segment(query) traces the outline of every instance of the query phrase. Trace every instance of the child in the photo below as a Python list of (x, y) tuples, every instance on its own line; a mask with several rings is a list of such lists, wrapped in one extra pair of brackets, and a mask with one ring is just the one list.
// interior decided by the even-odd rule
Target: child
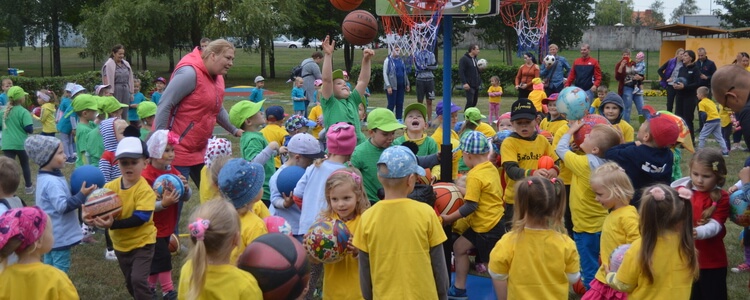
[[(638, 52), (636, 55), (636, 62), (634, 68), (635, 73), (640, 76), (645, 77), (646, 70), (647, 66), (644, 60), (645, 56), (643, 52)], [(635, 87), (633, 91), (633, 95), (643, 95), (643, 90), (642, 86), (643, 80), (634, 80)]]
[(322, 86), (322, 80), (316, 80), (315, 83), (318, 90), (316, 90), (314, 98), (314, 106), (311, 108), (307, 118), (312, 121), (316, 122), (316, 126), (313, 127), (311, 133), (313, 136), (319, 139), (321, 138), (321, 134), (320, 134), (324, 127), (324, 122), (323, 118), (322, 107), (320, 103), (317, 99), (318, 95), (319, 95), (319, 91)]
[(404, 109), (406, 130), (403, 135), (397, 138), (393, 141), (393, 145), (400, 145), (407, 141), (412, 141), (419, 147), (419, 151), (415, 154), (418, 156), (424, 156), (438, 153), (438, 146), (435, 140), (431, 137), (426, 135), (425, 131), (427, 128), (427, 109), (424, 104), (418, 103), (412, 103)]
[(221, 198), (218, 188), (218, 185), (213, 184), (214, 182), (218, 183), (218, 172), (211, 172), (213, 163), (218, 158), (224, 156), (232, 157), (232, 142), (226, 139), (213, 137), (208, 141), (205, 154), (204, 155), (204, 166), (201, 171), (201, 183), (199, 188), (200, 202), (202, 204), (209, 200), (216, 198)]
[(230, 261), (230, 254), (237, 244), (237, 234), (240, 230), (240, 220), (232, 205), (226, 201), (210, 201), (199, 206), (192, 215), (188, 224), (192, 246), (187, 260), (181, 269), (178, 292), (182, 299), (263, 299), (263, 294), (254, 276), (250, 273), (239, 269), (234, 262)]
[(499, 119), (496, 123), (497, 131), (498, 132), (506, 130), (513, 131), (513, 128), (511, 120), (511, 113), (509, 112), (508, 112), (501, 114)]
[(590, 184), (591, 175), (592, 171), (604, 163), (603, 157), (608, 150), (620, 143), (620, 136), (616, 130), (608, 125), (600, 124), (594, 125), (590, 132), (579, 146), (585, 154), (581, 155), (574, 153), (568, 146), (572, 137), (584, 124), (580, 121), (572, 121), (569, 130), (560, 140), (556, 149), (556, 153), (565, 163), (565, 167), (571, 170), (572, 174), (570, 197), (570, 208), (572, 219), (575, 243), (580, 256), (583, 285), (589, 290), (589, 283), (593, 280), (599, 266), (598, 260), (600, 255), (600, 240), (602, 227), (608, 211), (595, 200), (596, 196)]
[(354, 125), (358, 144), (363, 142), (367, 139), (362, 132), (360, 123), (357, 113), (357, 108), (360, 103), (364, 103), (363, 95), (370, 80), (371, 70), (371, 59), (374, 54), (373, 49), (364, 49), (361, 69), (357, 83), (354, 90), (349, 89), (346, 85), (342, 70), (338, 70), (332, 71), (332, 58), (335, 47), (335, 42), (331, 40), (327, 35), (322, 45), (324, 54), (322, 73), (322, 78), (323, 82), (320, 94), (321, 98), (320, 100), (323, 112), (326, 117), (324, 119), (324, 128), (328, 129), (332, 125), (339, 122), (349, 123)]
[(303, 88), (304, 84), (304, 81), (302, 77), (296, 77), (295, 79), (294, 86), (291, 93), (291, 99), (293, 103), (293, 110), (296, 115), (304, 116), (306, 111), (305, 102), (306, 98), (305, 96), (305, 92)]
[[(438, 144), (438, 150), (443, 143), (443, 101), (438, 101), (435, 107), (436, 118), (434, 119), (432, 124), (436, 126), (435, 130), (431, 136), (434, 141)], [(462, 152), (458, 150), (460, 142), (460, 137), (455, 131), (451, 129), (449, 141), (455, 151), (453, 156), (452, 175), (451, 179), (455, 180), (458, 176), (459, 161), (462, 157)], [(455, 127), (458, 117), (457, 113), (461, 108), (453, 103), (451, 101), (450, 108), (450, 129)], [(440, 174), (440, 168), (439, 166), (432, 169), (432, 174)]]
[[(287, 146), (292, 137), (298, 134), (303, 133), (307, 133), (310, 127), (315, 127), (316, 123), (308, 120), (307, 118), (301, 115), (293, 115), (285, 121), (284, 126), (288, 134), (284, 139), (283, 145)], [(282, 166), (288, 158), (288, 154), (284, 154), (286, 155), (281, 156)]]
[(159, 77), (154, 80), (154, 83), (156, 87), (156, 91), (153, 92), (151, 96), (151, 101), (158, 105), (161, 96), (164, 92), (167, 82), (163, 77)]
[(583, 297), (582, 300), (605, 299), (627, 299), (625, 294), (613, 289), (607, 285), (606, 276), (609, 270), (603, 267), (610, 265), (610, 255), (618, 246), (625, 244), (630, 244), (640, 237), (637, 209), (629, 204), (634, 192), (631, 182), (624, 170), (615, 163), (610, 162), (600, 166), (593, 171), (590, 180), (591, 187), (596, 195), (596, 199), (604, 209), (611, 211), (604, 220), (601, 231), (600, 252), (601, 265), (597, 271), (595, 279), (590, 282), (590, 288)]
[(118, 195), (122, 202), (122, 213), (114, 219), (111, 215), (100, 216), (88, 221), (99, 227), (108, 229), (114, 247), (117, 260), (125, 279), (128, 292), (136, 299), (149, 299), (153, 296), (148, 283), (148, 279), (155, 248), (157, 230), (153, 221), (153, 214), (155, 207), (156, 195), (149, 184), (141, 174), (146, 165), (145, 160), (149, 158), (145, 143), (136, 137), (125, 137), (117, 145), (115, 156), (122, 175), (104, 185)]
[[(316, 79), (314, 82), (315, 91), (313, 93), (313, 104), (317, 105), (318, 106), (320, 105), (320, 101), (319, 103), (322, 87), (322, 83), (323, 83), (322, 79)], [(349, 86), (350, 84), (346, 85)]]
[(264, 77), (260, 76), (257, 76), (254, 80), (254, 82), (256, 86), (252, 90), (250, 95), (249, 96), (249, 100), (252, 102), (257, 103), (261, 102), (265, 100), (264, 95)]
[(542, 102), (547, 96), (544, 90), (544, 85), (541, 78), (536, 78), (532, 79), (532, 86), (533, 90), (529, 93), (528, 98), (535, 105), (536, 111), (540, 113), (544, 111)]
[(133, 97), (131, 104), (129, 105), (128, 116), (122, 116), (127, 118), (131, 125), (136, 126), (134, 127), (140, 128), (140, 124), (139, 120), (141, 119), (137, 112), (137, 107), (138, 109), (139, 104), (145, 101), (145, 97), (141, 91), (141, 80), (136, 78), (134, 81), (134, 90), (136, 91)]
[(57, 101), (56, 96), (51, 91), (47, 90), (39, 90), (36, 94), (37, 98), (37, 102), (41, 108), (40, 116), (31, 115), (42, 123), (42, 130), (41, 135), (54, 137), (57, 132), (56, 125), (55, 117), (56, 109), (55, 105)]
[(539, 126), (541, 130), (549, 132), (554, 136), (558, 129), (567, 123), (567, 121), (563, 115), (559, 113), (556, 107), (556, 101), (558, 97), (559, 93), (555, 93), (550, 95), (541, 102), (547, 107), (548, 112), (547, 116), (543, 118)]
[[(447, 239), (439, 220), (431, 206), (406, 198), (413, 188), (418, 176), (425, 176), (425, 170), (417, 164), (416, 156), (405, 146), (393, 146), (384, 150), (377, 163), (377, 176), (384, 189), (385, 196), (383, 200), (363, 213), (352, 243), (359, 251), (360, 278), (362, 294), (365, 299), (405, 299), (416, 298), (445, 299), (449, 281), (442, 244)], [(394, 223), (388, 220), (402, 220)]]
[(5, 108), (0, 115), (2, 115), (0, 127), (3, 129), (4, 136), (0, 142), (1, 147), (5, 156), (14, 160), (18, 156), (23, 173), (25, 185), (25, 194), (29, 195), (34, 193), (34, 189), (29, 164), (29, 157), (27, 153), (24, 149), (24, 142), (29, 134), (33, 133), (33, 120), (31, 114), (23, 106), (26, 100), (27, 93), (20, 86), (12, 86), (5, 92), (8, 98), (8, 102)]
[[(725, 144), (727, 147), (731, 147), (732, 123), (732, 116), (733, 114), (732, 109), (719, 104), (719, 111), (720, 123), (722, 135), (724, 139)], [(733, 147), (729, 151), (736, 150)]]
[(63, 92), (59, 107), (56, 113), (56, 130), (60, 133), (59, 137), (62, 141), (66, 156), (68, 157), (67, 163), (75, 163), (77, 159), (75, 140), (74, 125), (78, 122), (77, 115), (69, 116), (67, 115), (72, 109), (72, 96), (71, 91), (77, 85), (73, 83), (67, 83)]
[(494, 247), (490, 255), (489, 270), (498, 299), (567, 299), (570, 285), (580, 280), (578, 256), (575, 244), (566, 234), (561, 222), (566, 204), (563, 183), (555, 178), (551, 180), (538, 176), (531, 176), (514, 184), (515, 209), (513, 227)]
[(15, 193), (20, 183), (20, 179), (18, 175), (21, 171), (17, 163), (13, 160), (7, 157), (2, 156), (0, 159), (0, 177), (3, 179), (0, 183), (0, 215), (6, 211), (14, 208), (18, 208), (26, 206), (25, 202), (22, 199), (15, 195)]
[(38, 135), (33, 135), (26, 139), (24, 146), (32, 161), (40, 167), (37, 179), (37, 188), (35, 198), (35, 203), (48, 214), (53, 225), (53, 234), (55, 238), (51, 252), (44, 255), (44, 262), (57, 268), (66, 273), (70, 267), (70, 249), (81, 241), (83, 237), (80, 229), (77, 211), (86, 200), (87, 196), (96, 189), (96, 185), (86, 186), (85, 181), (77, 195), (71, 195), (70, 188), (61, 170), (65, 165), (66, 159), (61, 141), (53, 137)]
[(259, 164), (250, 162), (240, 158), (236, 158), (228, 161), (221, 170), (218, 177), (219, 187), (222, 193), (233, 205), (240, 217), (240, 238), (236, 246), (231, 252), (229, 263), (234, 264), (245, 249), (254, 239), (264, 234), (268, 233), (264, 221), (252, 211), (253, 205), (261, 199), (263, 191), (263, 183), (265, 176), (263, 167)]
[[(4, 287), (0, 292), (0, 298), (5, 299), (79, 299), (78, 293), (74, 285), (65, 273), (53, 267), (41, 263), (41, 257), (53, 247), (54, 241), (52, 223), (47, 215), (39, 208), (35, 206), (10, 210), (0, 216), (0, 265), (0, 284)], [(19, 263), (7, 266), (9, 256), (14, 253), (18, 255)]]
[[(465, 121), (460, 123), (460, 128), (456, 131), (458, 131), (458, 135), (462, 140), (466, 134), (473, 131), (479, 131), (480, 124), (485, 124), (481, 120), (486, 117), (475, 107), (473, 108), (467, 108), (464, 113)], [(460, 174), (465, 174), (471, 168), (467, 166), (462, 157), (459, 161), (459, 165), (458, 170)], [(496, 134), (492, 128), (492, 134), (485, 134), (485, 137), (490, 138)], [(461, 147), (459, 144), (459, 150)]]
[[(114, 118), (109, 118), (101, 122), (99, 129), (99, 132), (102, 138), (104, 150), (98, 162), (98, 167), (102, 172), (106, 182), (109, 182), (121, 175), (115, 155), (118, 143), (124, 138), (123, 132), (128, 125), (128, 122), (122, 119)], [(90, 132), (88, 136), (92, 136)], [(96, 134), (95, 130), (93, 134)]]
[(600, 110), (601, 103), (602, 99), (604, 99), (608, 93), (608, 88), (605, 86), (599, 86), (597, 89), (597, 96), (598, 97), (593, 100), (589, 109), (589, 114), (603, 114)]
[[(149, 287), (152, 293), (156, 293), (156, 282), (160, 282), (162, 295), (165, 300), (177, 299), (177, 293), (174, 288), (172, 278), (172, 256), (169, 250), (170, 237), (173, 233), (177, 222), (178, 206), (178, 201), (188, 201), (192, 195), (187, 181), (171, 164), (174, 158), (174, 145), (178, 143), (178, 136), (166, 130), (156, 130), (147, 143), (150, 160), (141, 175), (151, 187), (158, 177), (165, 174), (172, 174), (178, 176), (184, 184), (184, 191), (177, 191), (166, 187), (161, 196), (157, 195), (154, 212), (154, 224), (157, 230), (153, 256), (148, 281)], [(183, 197), (176, 197), (181, 192)]]
[(0, 93), (0, 106), (4, 106), (7, 105), (8, 101), (8, 97), (7, 92), (12, 86), (13, 88), (13, 81), (9, 78), (3, 78), (1, 82), (2, 93)]
[[(645, 188), (640, 202), (640, 238), (634, 241), (626, 252), (619, 268), (616, 272), (609, 272), (606, 276), (607, 284), (616, 290), (626, 292), (631, 299), (689, 299), (691, 295), (691, 285), (699, 276), (698, 259), (693, 238), (693, 224), (690, 200), (681, 198), (675, 190), (664, 184), (656, 184)], [(609, 266), (602, 266), (607, 271)]]
[(104, 84), (100, 85), (96, 85), (95, 87), (95, 91), (94, 95), (102, 97), (108, 96), (112, 96), (113, 94), (111, 87), (111, 85), (107, 84)]
[(698, 104), (698, 110), (700, 121), (703, 125), (699, 137), (699, 142), (698, 149), (702, 149), (705, 145), (705, 141), (708, 136), (712, 134), (721, 148), (722, 154), (725, 157), (729, 157), (729, 150), (722, 134), (722, 130), (721, 126), (719, 113), (716, 104), (708, 96), (709, 90), (706, 86), (702, 86), (697, 89), (697, 96), (700, 100)]
[(634, 128), (627, 122), (622, 122), (624, 104), (623, 100), (620, 96), (613, 92), (608, 92), (601, 101), (601, 105), (599, 106), (599, 110), (604, 117), (621, 132), (624, 142), (630, 142), (634, 141)]
[[(288, 115), (284, 113), (284, 109), (280, 106), (271, 106), (266, 109), (265, 113), (266, 119), (266, 126), (259, 131), (261, 133), (268, 143), (275, 142), (279, 145), (285, 145), (284, 140), (289, 134), (284, 127), (284, 120)], [(281, 166), (280, 156), (274, 156), (274, 169), (269, 171), (274, 172), (276, 168)], [(269, 197), (269, 194), (266, 194), (263, 200), (267, 200), (265, 197)]]
[(77, 155), (76, 168), (85, 165), (91, 165), (98, 166), (99, 161), (98, 159), (94, 160), (91, 156), (89, 149), (88, 137), (90, 131), (94, 130), (97, 126), (94, 122), (98, 109), (98, 105), (96, 102), (94, 97), (88, 94), (83, 94), (76, 97), (75, 101), (72, 102), (72, 109), (63, 118), (68, 118), (70, 114), (74, 112), (78, 118), (78, 121), (75, 132), (75, 139), (77, 143), (77, 147), (76, 149)]
[[(333, 172), (328, 178), (325, 185), (327, 208), (320, 214), (324, 217), (343, 221), (353, 235), (358, 231), (362, 213), (370, 206), (364, 190), (359, 172), (353, 168), (345, 168)], [(360, 286), (358, 260), (358, 250), (352, 245), (350, 240), (347, 245), (348, 250), (343, 260), (332, 264), (324, 264), (323, 299), (362, 299), (362, 290), (355, 288)]]
[(491, 85), (488, 90), (489, 100), (489, 123), (494, 124), (495, 120), (499, 120), (500, 114), (500, 109), (501, 97), (503, 93), (502, 87), (500, 84), (500, 80), (498, 76), (491, 76), (490, 81)]
[(727, 299), (727, 284), (726, 280), (728, 263), (725, 246), (723, 240), (726, 234), (725, 223), (729, 215), (729, 194), (721, 188), (726, 183), (727, 167), (725, 161), (717, 149), (706, 148), (697, 151), (690, 160), (690, 177), (674, 182), (673, 186), (678, 186), (677, 191), (681, 193), (692, 194), (691, 198), (693, 223), (693, 236), (695, 240), (695, 246), (698, 253), (699, 277), (692, 287), (692, 299)]
[(466, 280), (470, 264), (468, 252), (473, 248), (477, 248), (477, 255), (483, 263), (490, 261), (490, 253), (495, 245), (505, 233), (505, 227), (500, 221), (504, 213), (501, 182), (496, 169), (488, 159), (490, 148), (489, 140), (477, 130), (466, 133), (461, 140), (460, 148), (463, 152), (463, 160), (470, 169), (466, 176), (466, 192), (464, 196), (464, 203), (455, 213), (441, 216), (444, 224), (449, 224), (461, 218), (465, 218), (470, 227), (453, 243), (453, 250), (455, 257), (455, 268), (456, 272), (455, 281), (448, 291), (449, 297), (467, 297)]
[(151, 101), (142, 101), (138, 106), (136, 112), (141, 122), (140, 131), (140, 136), (141, 140), (146, 141), (148, 136), (151, 132), (151, 128), (154, 121), (157, 109), (157, 105)]

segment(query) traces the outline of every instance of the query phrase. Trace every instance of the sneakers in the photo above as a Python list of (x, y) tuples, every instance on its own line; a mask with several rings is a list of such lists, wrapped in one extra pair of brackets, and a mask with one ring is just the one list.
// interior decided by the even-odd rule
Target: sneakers
[(729, 157), (729, 151), (724, 151), (726, 152), (722, 152), (722, 156), (726, 158)]
[(35, 190), (34, 186), (29, 186), (31, 187), (25, 187), (25, 193), (26, 195), (30, 195), (34, 194)]
[(740, 264), (735, 267), (731, 268), (731, 271), (734, 273), (750, 272), (750, 265), (746, 264), (747, 263), (744, 263)]
[(638, 86), (634, 87), (632, 94), (635, 95), (639, 95), (639, 93), (642, 94), (642, 90), (638, 87), (636, 87)]
[(163, 294), (162, 299), (165, 300), (177, 300), (177, 292), (174, 290), (172, 290), (168, 292)]
[(106, 250), (105, 255), (105, 259), (111, 261), (117, 261), (117, 258), (115, 254), (114, 250)]
[(466, 289), (460, 289), (456, 288), (454, 285), (451, 285), (448, 291), (448, 299), (463, 300), (469, 299), (467, 294)]

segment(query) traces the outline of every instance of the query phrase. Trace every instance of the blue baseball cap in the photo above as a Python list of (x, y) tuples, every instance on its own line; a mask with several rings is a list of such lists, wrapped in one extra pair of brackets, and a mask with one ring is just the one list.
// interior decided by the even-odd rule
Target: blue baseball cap
[(378, 166), (384, 163), (388, 172), (381, 172), (380, 167), (378, 170), (378, 176), (385, 178), (403, 178), (412, 174), (417, 174), (420, 176), (425, 176), (425, 170), (418, 165), (416, 156), (414, 154), (410, 149), (404, 146), (391, 146), (383, 151), (378, 162)]
[(265, 115), (266, 113), (266, 118), (270, 121), (280, 121), (284, 119), (284, 117), (286, 117), (289, 115), (284, 113), (284, 111), (283, 107), (279, 106), (271, 106), (266, 109)]

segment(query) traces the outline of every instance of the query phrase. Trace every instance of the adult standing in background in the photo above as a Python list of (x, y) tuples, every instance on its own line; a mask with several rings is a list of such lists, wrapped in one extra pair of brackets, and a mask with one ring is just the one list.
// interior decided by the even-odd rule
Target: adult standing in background
[(682, 68), (682, 57), (684, 52), (684, 48), (680, 48), (675, 52), (675, 57), (669, 60), (662, 65), (657, 71), (661, 79), (660, 84), (667, 92), (667, 110), (674, 113), (674, 102), (676, 93), (673, 86), (673, 82), (677, 77), (680, 68)]
[(697, 51), (698, 59), (695, 64), (699, 67), (701, 73), (699, 86), (704, 86), (708, 87), (710, 92), (711, 86), (711, 78), (717, 69), (715, 63), (707, 58), (707, 53), (705, 48), (700, 47)]
[(681, 117), (686, 122), (690, 132), (691, 138), (694, 143), (694, 130), (693, 121), (698, 100), (696, 92), (700, 82), (700, 69), (695, 63), (696, 59), (696, 55), (694, 51), (690, 50), (686, 50), (683, 54), (682, 59), (683, 67), (679, 69), (678, 76), (679, 80), (684, 78), (685, 81), (678, 80), (672, 84), (676, 91), (675, 104), (675, 114)]
[(313, 53), (310, 58), (307, 58), (301, 62), (300, 66), (302, 67), (301, 75), (303, 79), (303, 88), (305, 91), (305, 96), (307, 100), (305, 100), (305, 116), (308, 112), (308, 107), (311, 101), (315, 102), (314, 95), (316, 90), (314, 82), (319, 79), (322, 80), (321, 70), (319, 65), (323, 60), (323, 53), (318, 51)]
[(414, 54), (415, 69), (416, 71), (416, 87), (417, 101), (421, 104), (426, 97), (427, 119), (428, 124), (431, 120), (432, 112), (432, 103), (435, 98), (435, 88), (433, 71), (437, 69), (437, 62), (434, 53), (429, 50), (429, 45), (427, 41), (423, 39), (421, 49)]
[(517, 72), (515, 79), (515, 87), (518, 92), (518, 99), (527, 98), (531, 92), (533, 88), (532, 79), (540, 77), (540, 69), (536, 62), (533, 54), (529, 52), (523, 53), (524, 64), (520, 66)]
[[(113, 47), (109, 58), (104, 64), (101, 71), (102, 77), (102, 83), (105, 85), (110, 85), (110, 91), (117, 100), (121, 103), (129, 105), (131, 104), (134, 92), (134, 78), (133, 71), (129, 63), (124, 59), (125, 55), (125, 50), (123, 46), (119, 44)], [(128, 116), (129, 107), (124, 107), (122, 113), (123, 116)]]
[(467, 52), (459, 59), (459, 74), (466, 97), (466, 103), (465, 108), (474, 107), (477, 105), (479, 89), (481, 83), (481, 79), (479, 75), (479, 71), (476, 63), (477, 59), (476, 59), (480, 51), (478, 44), (471, 44)]
[(555, 63), (548, 67), (545, 63), (541, 64), (540, 76), (545, 83), (545, 92), (548, 96), (554, 93), (559, 93), (563, 88), (568, 75), (571, 69), (570, 65), (564, 57), (558, 55), (559, 47), (555, 44), (550, 44), (548, 50), (548, 55), (551, 55), (555, 57)]
[(581, 57), (576, 59), (574, 62), (565, 85), (566, 87), (573, 85), (582, 89), (586, 92), (589, 103), (595, 98), (597, 88), (600, 86), (602, 77), (601, 69), (598, 61), (590, 56), (590, 48), (589, 44), (583, 44), (580, 48)]
[(633, 91), (637, 80), (643, 80), (642, 76), (635, 71), (635, 62), (630, 59), (631, 53), (630, 49), (624, 49), (622, 53), (622, 59), (615, 65), (615, 78), (618, 82), (618, 93), (623, 100), (622, 120), (629, 123), (633, 104), (635, 103), (637, 112), (639, 116), (642, 115), (642, 111), (644, 104), (644, 100), (642, 95), (634, 94)]
[(410, 85), (406, 66), (400, 56), (400, 46), (394, 45), (389, 56), (384, 60), (383, 69), (384, 88), (387, 94), (387, 108), (393, 112), (398, 120), (403, 120), (403, 105), (405, 96), (405, 92), (409, 92), (410, 88)]

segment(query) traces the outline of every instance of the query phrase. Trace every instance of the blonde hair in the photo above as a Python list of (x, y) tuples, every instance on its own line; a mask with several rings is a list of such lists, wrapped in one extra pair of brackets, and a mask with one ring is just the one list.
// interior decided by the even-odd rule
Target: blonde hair
[(564, 184), (562, 180), (558, 179), (551, 180), (544, 177), (536, 176), (530, 176), (517, 181), (515, 188), (516, 193), (515, 200), (513, 222), (513, 226), (512, 230), (522, 233), (526, 225), (530, 220), (547, 223), (551, 229), (562, 233), (566, 233), (566, 229), (562, 222), (567, 205)]
[(298, 76), (299, 77), (295, 77), (295, 83), (304, 82), (304, 79), (303, 78)]
[[(715, 148), (704, 148), (697, 151), (691, 158), (689, 166), (692, 170), (694, 164), (700, 164), (709, 169), (712, 170), (717, 179), (716, 187), (712, 188), (709, 194), (712, 204), (701, 212), (701, 221), (707, 221), (715, 211), (718, 204), (722, 196), (722, 191), (721, 187), (726, 183), (727, 168), (726, 163), (720, 151)], [(688, 181), (687, 188), (692, 188), (692, 181)]]
[[(327, 206), (321, 215), (332, 217), (336, 214), (333, 210), (331, 204), (331, 190), (342, 185), (349, 185), (356, 196), (356, 204), (354, 212), (356, 216), (361, 215), (370, 205), (369, 201), (366, 195), (362, 181), (362, 175), (358, 169), (354, 168), (345, 168), (334, 171), (327, 179), (325, 185), (325, 197)], [(355, 181), (355, 176), (359, 178), (359, 182)]]
[(590, 184), (598, 185), (606, 189), (610, 196), (610, 199), (614, 199), (621, 204), (628, 205), (634, 194), (634, 189), (630, 179), (624, 170), (617, 163), (609, 162), (597, 167), (591, 174)]
[(608, 87), (603, 85), (597, 88), (597, 93), (600, 92), (607, 93), (608, 91)]
[(228, 155), (222, 155), (214, 158), (211, 162), (208, 173), (210, 177), (211, 182), (218, 188), (218, 176), (220, 172), (223, 167), (228, 161), (232, 159), (232, 157)]
[(590, 134), (592, 134), (595, 132), (599, 133), (594, 143), (599, 150), (602, 155), (607, 152), (610, 148), (620, 144), (621, 140), (621, 135), (612, 125), (604, 124), (597, 124), (592, 127)]
[(219, 55), (230, 49), (234, 50), (235, 49), (234, 45), (230, 42), (226, 40), (222, 39), (218, 39), (210, 42), (202, 52), (200, 57), (205, 60), (209, 58), (212, 53)]
[(193, 246), (190, 251), (187, 259), (191, 260), (193, 268), (191, 277), (189, 280), (189, 289), (187, 299), (193, 300), (198, 299), (204, 288), (209, 258), (213, 260), (223, 260), (229, 258), (236, 242), (240, 228), (240, 222), (239, 217), (233, 206), (227, 201), (209, 201), (197, 207), (190, 219), (190, 222), (197, 222), (197, 219), (207, 220), (210, 222), (204, 233), (204, 238), (200, 240), (193, 236), (190, 237)]
[[(707, 97), (708, 96), (710, 91), (708, 87), (704, 86), (700, 86), (697, 90), (697, 92)], [(701, 100), (700, 98), (699, 100)]]
[(10, 112), (13, 108), (14, 106), (18, 105), (22, 105), (26, 98), (25, 96), (15, 99), (8, 97), (6, 98), (8, 99), (6, 107), (4, 114), (3, 123), (3, 128), (7, 127), (6, 124), (7, 119)]

